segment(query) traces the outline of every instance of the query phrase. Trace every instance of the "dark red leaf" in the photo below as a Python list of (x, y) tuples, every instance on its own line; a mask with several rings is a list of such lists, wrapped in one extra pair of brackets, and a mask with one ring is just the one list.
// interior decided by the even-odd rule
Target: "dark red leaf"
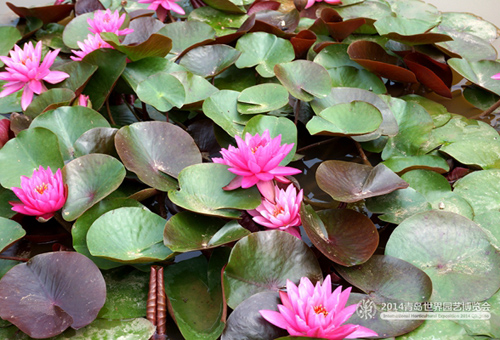
[(83, 13), (93, 12), (97, 10), (105, 10), (105, 8), (101, 3), (99, 0), (78, 0), (76, 3), (75, 8), (75, 12), (77, 16), (80, 15), (85, 14)]
[(404, 60), (409, 69), (414, 72), (418, 80), (423, 84), (430, 88), (438, 94), (451, 99), (452, 95), (450, 89), (452, 82), (452, 72), (450, 67), (446, 64), (438, 62), (426, 55), (418, 52), (413, 52), (408, 54), (404, 58)]
[(279, 8), (281, 4), (279, 2), (275, 1), (255, 1), (247, 11), (247, 15), (250, 15), (257, 12), (265, 10), (271, 10), (275, 11)]
[(70, 14), (73, 9), (73, 4), (67, 4), (48, 6), (30, 8), (22, 7), (18, 7), (7, 1), (7, 6), (15, 13), (22, 18), (31, 17), (35, 17), (42, 20), (44, 24), (53, 22), (57, 22), (65, 18)]
[(311, 31), (307, 30), (301, 30), (296, 36), (291, 38), (290, 41), (292, 44), (297, 58), (304, 57), (307, 52), (311, 46), (315, 43), (317, 38), (316, 34)]

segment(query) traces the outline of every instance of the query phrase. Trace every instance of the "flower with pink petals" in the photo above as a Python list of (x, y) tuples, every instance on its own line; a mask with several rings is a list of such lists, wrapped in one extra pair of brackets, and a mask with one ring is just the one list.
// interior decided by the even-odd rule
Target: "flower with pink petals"
[(491, 78), (496, 80), (500, 80), (500, 73), (498, 73), (492, 76), (491, 77)]
[[(89, 102), (89, 96), (81, 94), (80, 95), (78, 98), (78, 106), (88, 107), (92, 107), (91, 106)], [(74, 103), (73, 105), (75, 105)]]
[(10, 120), (8, 119), (0, 119), (0, 148), (2, 148), (10, 139), (14, 138), (14, 134), (10, 128)]
[(286, 190), (280, 189), (276, 186), (274, 188), (274, 200), (271, 201), (264, 197), (262, 199), (262, 203), (254, 210), (247, 211), (252, 215), (255, 222), (269, 228), (283, 230), (299, 238), (300, 238), (300, 232), (298, 227), (301, 223), (301, 220), (299, 212), (303, 196), (303, 190), (300, 190), (298, 194), (294, 185), (290, 184)]
[[(307, 9), (311, 7), (316, 3), (314, 2), (319, 2), (324, 1), (322, 0), (308, 0), (305, 9)], [(324, 0), (327, 3), (331, 5), (343, 4), (342, 3), (342, 1), (340, 0)]]
[(150, 5), (148, 9), (156, 11), (158, 17), (162, 22), (166, 16), (167, 11), (170, 10), (182, 15), (186, 14), (182, 7), (175, 2), (179, 0), (139, 0), (139, 3), (149, 3)]
[(80, 61), (88, 54), (98, 49), (104, 48), (108, 48), (113, 49), (113, 47), (102, 39), (99, 34), (95, 35), (88, 34), (87, 40), (86, 38), (83, 43), (79, 41), (77, 43), (81, 50), (82, 51), (71, 50), (77, 56), (71, 56), (70, 58), (75, 61)]
[(213, 158), (214, 163), (219, 163), (229, 165), (229, 171), (237, 175), (224, 189), (231, 190), (241, 187), (247, 189), (256, 184), (264, 195), (265, 189), (262, 187), (269, 187), (274, 179), (280, 182), (287, 183), (291, 182), (283, 176), (299, 174), (301, 171), (295, 168), (279, 166), (279, 163), (286, 157), (293, 147), (293, 143), (281, 145), (281, 134), (272, 139), (267, 128), (261, 136), (258, 133), (254, 136), (247, 133), (244, 140), (238, 136), (235, 137), (238, 147), (237, 149), (231, 145), (226, 149), (221, 149), (222, 158)]
[(31, 178), (25, 176), (21, 176), (21, 188), (13, 187), (12, 190), (22, 202), (8, 202), (13, 206), (12, 210), (25, 215), (36, 216), (40, 221), (45, 221), (51, 218), (57, 210), (61, 209), (65, 203), (67, 198), (67, 187), (63, 182), (61, 168), (54, 174), (48, 166), (46, 171), (41, 165), (38, 170), (35, 169)]
[(322, 285), (318, 282), (315, 287), (307, 277), (302, 277), (298, 287), (292, 282), (287, 279), (287, 292), (280, 292), (281, 301), (283, 305), (278, 305), (279, 312), (268, 310), (259, 310), (262, 317), (272, 324), (280, 328), (286, 329), (291, 336), (301, 336), (334, 340), (349, 339), (371, 337), (377, 336), (377, 333), (369, 329), (359, 325), (349, 324), (344, 324), (355, 311), (357, 307), (356, 303), (345, 308), (345, 306), (350, 294), (351, 286), (343, 291), (341, 285), (332, 293), (331, 277), (328, 275)]
[(0, 98), (7, 96), (24, 88), (21, 100), (21, 106), (24, 111), (32, 101), (34, 93), (39, 94), (47, 90), (43, 82), (46, 81), (52, 84), (58, 83), (69, 77), (67, 73), (59, 71), (51, 71), (50, 68), (59, 52), (59, 49), (47, 53), (42, 63), (40, 65), (41, 59), (42, 42), (40, 40), (35, 46), (30, 42), (26, 43), (22, 50), (19, 46), (15, 45), (13, 50), (10, 51), (10, 57), (4, 56), (0, 56), (0, 60), (6, 65), (5, 72), (0, 72), (0, 80), (7, 81), (2, 92), (0, 92)]
[(125, 13), (120, 16), (118, 10), (115, 10), (113, 13), (109, 8), (105, 11), (101, 10), (95, 11), (93, 19), (88, 17), (87, 21), (90, 26), (89, 30), (94, 34), (98, 34), (104, 32), (109, 32), (113, 33), (117, 35), (125, 35), (133, 32), (133, 29), (128, 28), (121, 30), (120, 29), (124, 22), (126, 17)]

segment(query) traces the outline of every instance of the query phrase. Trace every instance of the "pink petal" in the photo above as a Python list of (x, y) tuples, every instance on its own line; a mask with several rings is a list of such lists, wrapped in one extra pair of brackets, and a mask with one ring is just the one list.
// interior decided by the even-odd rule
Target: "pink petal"
[(0, 98), (7, 96), (13, 93), (18, 91), (24, 87), (25, 83), (19, 82), (15, 82), (17, 83), (13, 83), (5, 85), (4, 84), (4, 88), (0, 94)]
[(374, 337), (378, 336), (378, 334), (372, 330), (362, 326), (358, 325), (357, 324), (357, 328), (354, 332), (344, 338), (352, 339), (359, 338)]
[(275, 311), (267, 310), (260, 310), (259, 312), (264, 319), (265, 319), (272, 324), (280, 328), (287, 329), (285, 328), (289, 325), (288, 324), (283, 316), (279, 313)]
[(70, 75), (64, 72), (60, 71), (50, 71), (48, 75), (42, 79), (52, 84), (55, 84), (60, 82), (69, 77)]
[(29, 87), (25, 87), (25, 88), (22, 95), (21, 102), (21, 106), (24, 112), (26, 109), (32, 101), (33, 99), (33, 92)]

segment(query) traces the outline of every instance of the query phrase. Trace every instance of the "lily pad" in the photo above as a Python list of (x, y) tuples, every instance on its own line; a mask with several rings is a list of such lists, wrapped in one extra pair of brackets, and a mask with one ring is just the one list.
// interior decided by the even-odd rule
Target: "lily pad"
[[(68, 327), (79, 329), (89, 324), (93, 321), (104, 304), (106, 296), (106, 289), (104, 280), (100, 272), (93, 262), (79, 253), (60, 251), (61, 252), (39, 254), (32, 258), (27, 262), (16, 266), (3, 276), (0, 282), (0, 316), (17, 326), (25, 333), (32, 337), (45, 338), (60, 334)], [(26, 303), (37, 308), (26, 308)]]
[(190, 72), (182, 71), (184, 72), (173, 72), (171, 75), (177, 78), (181, 82), (184, 87), (185, 94), (184, 105), (183, 109), (188, 109), (197, 108), (201, 106), (201, 102), (203, 101), (211, 95), (219, 91), (218, 89), (205, 79), (199, 75), (195, 75)]
[(192, 46), (198, 46), (211, 41), (215, 40), (215, 30), (206, 23), (195, 21), (177, 21), (164, 26), (164, 27), (157, 32), (168, 37), (172, 40), (172, 48), (169, 55), (166, 57), (169, 59), (175, 59), (180, 56), (183, 51)]
[[(201, 154), (192, 137), (182, 129), (170, 123), (162, 122), (140, 122), (121, 128), (118, 132), (115, 138), (116, 149), (127, 169), (136, 173), (141, 181), (159, 190), (166, 191), (177, 187), (176, 179), (181, 171), (181, 170), (190, 165), (201, 163)], [(173, 149), (171, 145), (178, 145)]]
[(236, 176), (228, 171), (226, 165), (211, 163), (190, 165), (180, 172), (178, 177), (180, 190), (170, 190), (167, 195), (173, 203), (191, 211), (207, 215), (211, 215), (232, 218), (238, 218), (242, 212), (234, 209), (252, 210), (256, 208), (261, 202), (260, 193), (256, 187), (226, 191), (222, 189), (225, 186)]
[(500, 96), (493, 93), (483, 88), (476, 85), (469, 85), (464, 88), (463, 91), (464, 98), (470, 103), (476, 107), (482, 110), (486, 110), (495, 104), (499, 99), (500, 101)]
[[(500, 288), (500, 254), (496, 252), (484, 233), (478, 225), (465, 217), (450, 212), (440, 211), (426, 211), (415, 215), (402, 222), (392, 233), (386, 246), (385, 254), (397, 257), (410, 263), (423, 270), (431, 278), (433, 285), (433, 292), (430, 301), (482, 301), (491, 297)], [(478, 282), (481, 282), (481, 290), (476, 289)]]
[(270, 291), (276, 292), (285, 287), (287, 279), (297, 284), (301, 277), (309, 277), (313, 283), (322, 279), (321, 270), (316, 258), (310, 248), (301, 240), (287, 233), (277, 230), (255, 232), (237, 242), (233, 248), (223, 275), (223, 283), (225, 296), (228, 304), (233, 309), (246, 299), (259, 292)]
[(12, 220), (2, 217), (0, 217), (0, 253), (2, 252), (11, 245), (15, 242), (23, 237), (26, 233), (24, 229), (16, 222)]
[(415, 102), (421, 106), (425, 108), (432, 118), (434, 123), (434, 127), (437, 128), (442, 126), (446, 124), (450, 120), (452, 116), (447, 110), (445, 106), (430, 99), (418, 95), (410, 94), (411, 95), (406, 95), (399, 98), (409, 102)]
[(104, 119), (102, 115), (95, 111), (86, 107), (80, 106), (66, 106), (43, 114), (34, 119), (31, 124), (30, 128), (42, 127), (52, 131), (58, 138), (60, 150), (62, 151), (63, 158), (66, 162), (75, 158), (75, 153), (74, 144), (83, 133), (95, 127), (99, 127), (110, 128), (109, 123)]
[(0, 168), (0, 183), (4, 188), (20, 187), (20, 176), (24, 176), (31, 177), (33, 174), (33, 170), (38, 169), (41, 164), (44, 167), (50, 166), (53, 171), (59, 168), (62, 168), (64, 164), (59, 147), (58, 139), (56, 135), (50, 131), (44, 128), (31, 128), (33, 129), (24, 130), (19, 133), (16, 138), (9, 140), (0, 150), (0, 162), (2, 165)]
[(335, 209), (323, 210), (316, 213), (311, 206), (302, 205), (301, 210), (301, 216), (304, 229), (315, 247), (333, 262), (338, 263), (344, 266), (353, 266), (366, 262), (373, 254), (378, 246), (379, 236), (375, 226), (368, 217), (358, 212), (348, 209)]
[(238, 97), (237, 110), (243, 114), (254, 114), (268, 112), (278, 109), (288, 104), (288, 91), (282, 86), (278, 84), (268, 83), (253, 86), (246, 89), (241, 92)]
[(79, 49), (77, 42), (83, 42), (87, 37), (91, 33), (88, 28), (90, 27), (87, 21), (88, 18), (93, 18), (94, 13), (84, 13), (73, 18), (66, 26), (64, 30), (62, 38), (65, 45), (71, 48), (75, 49)]
[(175, 214), (170, 220), (168, 220), (164, 230), (164, 244), (174, 252), (186, 252), (190, 251), (214, 248), (227, 243), (234, 242), (249, 234), (248, 230), (239, 225), (237, 221), (232, 221), (228, 222), (219, 218), (195, 214), (187, 211)]
[(164, 72), (159, 72), (148, 77), (137, 85), (136, 91), (140, 100), (151, 105), (160, 111), (166, 112), (173, 108), (174, 106), (180, 108), (185, 102), (186, 96), (185, 89), (182, 83), (174, 76)]
[(481, 167), (483, 169), (500, 168), (500, 160), (499, 156), (500, 152), (500, 142), (496, 136), (495, 138), (490, 140), (486, 139), (456, 142), (448, 145), (443, 145), (440, 149), (440, 151), (452, 157), (463, 164), (474, 165)]
[(87, 243), (89, 250), (92, 255), (126, 263), (145, 263), (164, 260), (172, 255), (172, 251), (163, 245), (163, 231), (166, 221), (161, 217), (143, 208), (133, 207), (125, 207), (112, 210), (100, 216), (91, 226), (87, 234)]
[(219, 74), (236, 62), (241, 53), (237, 50), (227, 45), (218, 44), (214, 45), (201, 46), (191, 50), (182, 57), (180, 64), (193, 73), (203, 77), (213, 77)]
[(34, 99), (25, 111), (24, 114), (29, 117), (33, 119), (42, 113), (50, 109), (54, 109), (61, 106), (65, 106), (69, 104), (75, 97), (75, 93), (69, 89), (63, 88), (55, 88), (49, 90), (42, 93)]
[(237, 68), (246, 68), (256, 66), (256, 71), (263, 77), (270, 78), (275, 76), (274, 66), (279, 63), (288, 62), (294, 59), (295, 55), (292, 44), (287, 40), (278, 37), (272, 34), (263, 32), (256, 32), (254, 33), (249, 33), (241, 37), (236, 44), (236, 49), (242, 53), (236, 62)]
[(320, 65), (310, 61), (304, 60), (297, 60), (292, 62), (279, 64), (274, 67), (276, 76), (289, 92), (293, 96), (298, 99), (309, 102), (315, 98), (324, 98), (330, 93), (332, 86), (331, 78), (325, 68)]
[(189, 13), (188, 20), (203, 22), (211, 26), (215, 31), (217, 36), (220, 37), (230, 34), (235, 33), (240, 26), (248, 19), (248, 15), (244, 14), (237, 14), (229, 13), (225, 11), (219, 10), (209, 6), (205, 6), (196, 9)]
[(382, 163), (374, 167), (366, 165), (342, 161), (331, 160), (321, 163), (316, 172), (316, 180), (320, 188), (338, 201), (350, 203), (359, 201), (366, 198), (383, 195), (394, 191), (394, 190), (406, 188), (408, 184)]
[(119, 187), (123, 180), (126, 172), (124, 167), (116, 158), (102, 154), (90, 154), (75, 159), (65, 165), (62, 172), (64, 181), (68, 186), (68, 196), (62, 212), (63, 218), (68, 221), (74, 220), (80, 216), (88, 209), (108, 195)]
[(136, 319), (122, 320), (115, 320), (97, 319), (89, 325), (79, 330), (69, 330), (51, 340), (65, 340), (69, 338), (73, 340), (113, 340), (122, 338), (125, 339), (149, 339), (155, 332), (156, 327), (145, 318), (134, 318)]
[(98, 67), (97, 65), (93, 65), (82, 61), (72, 61), (53, 68), (55, 70), (61, 71), (71, 75), (62, 82), (57, 84), (57, 88), (64, 88), (69, 89), (75, 93), (81, 90), (89, 79), (94, 74)]
[(475, 216), (491, 211), (500, 209), (500, 201), (498, 195), (500, 188), (500, 170), (484, 170), (471, 173), (457, 181), (454, 186), (454, 192), (462, 197), (472, 206)]
[(17, 213), (12, 210), (12, 206), (7, 202), (12, 201), (14, 201), (18, 199), (17, 197), (12, 191), (0, 186), (0, 217), (9, 219), (15, 215)]
[(418, 156), (412, 156), (408, 157), (398, 156), (392, 157), (381, 163), (400, 175), (409, 171), (419, 169), (431, 170), (442, 174), (448, 172), (450, 169), (448, 164), (445, 159), (439, 156), (431, 155), (422, 155)]
[(467, 331), (461, 326), (454, 321), (450, 320), (425, 320), (422, 326), (411, 332), (403, 335), (397, 338), (399, 340), (412, 340), (416, 339), (423, 340), (434, 340), (437, 333), (444, 338), (450, 339), (451, 338), (463, 340), (471, 340), (476, 339), (468, 335)]
[(449, 65), (457, 72), (471, 82), (484, 88), (500, 96), (500, 86), (499, 81), (491, 78), (491, 76), (500, 73), (500, 63), (496, 61), (490, 60), (471, 61), (464, 59), (453, 58), (448, 61)]
[(149, 57), (165, 57), (172, 48), (172, 43), (171, 39), (163, 35), (154, 33), (150, 35), (147, 40), (138, 44), (130, 45), (125, 45), (121, 43), (116, 35), (108, 32), (105, 32), (100, 34), (103, 39), (117, 50), (125, 54), (131, 61), (135, 61)]
[(118, 130), (114, 128), (102, 127), (97, 127), (89, 130), (85, 132), (75, 141), (74, 146), (76, 158), (77, 157), (93, 153), (99, 153), (111, 155), (113, 156), (117, 154), (114, 145), (114, 139), (116, 134)]
[[(0, 56), (7, 56), (17, 41), (21, 39), (22, 37), (18, 29), (14, 27), (10, 26), (2, 26), (0, 29)], [(0, 61), (0, 68), (5, 64)]]
[(128, 83), (133, 90), (137, 92), (137, 88), (140, 83), (145, 80), (149, 77), (160, 72), (169, 73), (181, 71), (185, 71), (185, 68), (179, 65), (164, 58), (152, 57), (148, 58), (145, 58), (133, 63), (128, 63), (122, 75), (123, 79)]

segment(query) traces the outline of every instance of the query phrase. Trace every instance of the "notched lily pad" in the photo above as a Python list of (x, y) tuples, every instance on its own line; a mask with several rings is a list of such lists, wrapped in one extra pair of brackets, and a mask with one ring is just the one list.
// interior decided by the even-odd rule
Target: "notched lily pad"
[(240, 93), (238, 97), (237, 110), (242, 114), (254, 114), (268, 112), (278, 109), (288, 104), (288, 91), (282, 86), (278, 84), (269, 83), (265, 84), (260, 84), (247, 88)]
[(236, 62), (241, 53), (237, 50), (227, 45), (217, 44), (219, 45), (213, 45), (201, 46), (191, 50), (182, 57), (180, 64), (193, 73), (203, 77), (213, 77), (221, 73)]

